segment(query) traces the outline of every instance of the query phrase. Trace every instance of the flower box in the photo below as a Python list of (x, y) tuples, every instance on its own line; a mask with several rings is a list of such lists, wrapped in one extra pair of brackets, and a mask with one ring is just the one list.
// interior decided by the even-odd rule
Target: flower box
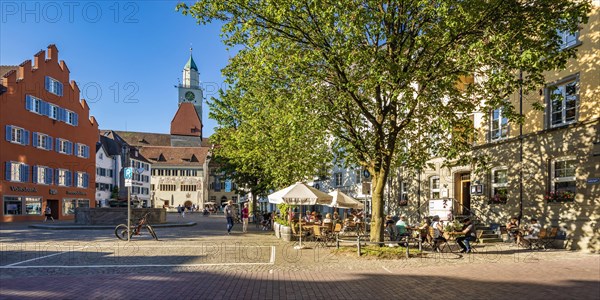
[(548, 192), (544, 198), (548, 203), (554, 203), (569, 202), (573, 202), (575, 198), (575, 194), (573, 192), (565, 191), (560, 191), (556, 192)]

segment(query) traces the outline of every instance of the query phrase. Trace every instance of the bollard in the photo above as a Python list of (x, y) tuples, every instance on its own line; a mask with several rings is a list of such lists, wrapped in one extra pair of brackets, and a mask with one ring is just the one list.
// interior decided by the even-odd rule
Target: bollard
[(336, 235), (336, 249), (339, 249), (340, 246), (339, 235), (340, 234)]
[(361, 248), (360, 235), (357, 235), (357, 248), (358, 256), (361, 256)]

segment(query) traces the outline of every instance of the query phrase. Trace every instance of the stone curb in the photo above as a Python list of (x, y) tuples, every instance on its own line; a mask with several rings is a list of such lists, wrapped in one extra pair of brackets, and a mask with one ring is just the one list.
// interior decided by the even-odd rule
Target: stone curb
[[(77, 225), (73, 224), (61, 225), (32, 224), (34, 225), (29, 225), (29, 228), (41, 229), (54, 230), (96, 230), (113, 229), (118, 225)], [(183, 227), (188, 227), (197, 225), (197, 222), (188, 222), (184, 223), (174, 223), (154, 224), (150, 224), (155, 228), (160, 228)]]

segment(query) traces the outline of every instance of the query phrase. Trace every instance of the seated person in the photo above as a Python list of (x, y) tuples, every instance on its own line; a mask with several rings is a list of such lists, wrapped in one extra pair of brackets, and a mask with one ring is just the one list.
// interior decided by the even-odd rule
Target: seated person
[(519, 234), (518, 227), (518, 218), (516, 217), (512, 217), (506, 225), (507, 234), (512, 241), (516, 240)]
[(474, 230), (474, 226), (469, 218), (465, 218), (463, 221), (463, 225), (461, 233), (465, 235), (464, 236), (458, 237), (456, 240), (459, 245), (462, 249), (460, 252), (463, 253), (470, 253), (471, 251), (470, 242), (476, 240), (476, 238)]
[(434, 241), (433, 250), (439, 252), (440, 252), (439, 245), (442, 243), (448, 241), (443, 236), (443, 226), (440, 221), (440, 217), (436, 215), (436, 216), (433, 217), (432, 222), (430, 226), (434, 229), (434, 233), (433, 237)]
[(338, 221), (340, 221), (340, 218), (338, 212), (334, 212), (333, 215), (333, 220)]
[(392, 241), (396, 241), (397, 239), (397, 233), (394, 220), (393, 219), (389, 214), (387, 217), (386, 215), (385, 228), (386, 232), (389, 234), (391, 242)]
[(533, 218), (530, 220), (530, 224), (526, 227), (526, 232), (527, 234), (522, 238), (526, 240), (527, 240), (530, 246), (531, 246), (531, 241), (529, 240), (536, 239), (537, 239), (539, 234), (541, 230), (541, 226), (537, 221), (537, 219)]
[(333, 219), (332, 218), (331, 213), (327, 213), (324, 220), (323, 221), (324, 224), (331, 223), (333, 223)]
[(398, 221), (395, 225), (397, 229), (397, 232), (400, 237), (402, 236), (406, 236), (409, 234), (407, 229), (407, 225), (405, 221), (405, 217), (403, 216), (401, 216)]
[(310, 211), (306, 211), (306, 213), (304, 217), (303, 218), (304, 221), (307, 222), (311, 222), (312, 218), (311, 212)]
[(321, 218), (320, 218), (321, 216), (322, 215), (319, 214), (315, 215), (315, 216), (313, 221), (315, 225), (319, 225), (323, 222), (321, 222)]

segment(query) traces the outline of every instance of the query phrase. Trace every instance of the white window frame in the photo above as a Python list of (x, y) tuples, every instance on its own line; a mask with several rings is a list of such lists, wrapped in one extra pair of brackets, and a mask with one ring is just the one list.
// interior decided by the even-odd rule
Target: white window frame
[(67, 186), (66, 183), (66, 178), (68, 170), (64, 169), (58, 169), (58, 178), (57, 180), (58, 186)]
[(37, 166), (37, 182), (34, 182), (38, 184), (42, 184), (46, 185), (46, 170), (49, 168), (45, 166)]
[(76, 176), (75, 177), (75, 187), (80, 188), (84, 188), (84, 182), (83, 174), (85, 173), (79, 172), (75, 172)]
[(11, 141), (9, 142), (22, 145), (26, 145), (26, 143), (24, 141), (24, 137), (25, 129), (20, 127), (18, 127), (11, 125), (11, 130), (12, 132)]
[[(561, 81), (554, 84), (549, 85), (546, 89), (546, 102), (548, 109), (548, 123), (550, 128), (565, 126), (566, 125), (576, 123), (578, 119), (579, 107), (579, 83), (579, 76), (575, 75), (567, 78)], [(572, 84), (576, 85), (575, 86), (575, 92), (574, 99), (570, 101), (575, 101), (575, 104), (573, 110), (575, 110), (574, 115), (572, 120), (567, 121), (567, 101), (565, 101), (567, 96), (566, 93), (567, 86)], [(554, 95), (560, 95), (561, 99), (560, 100), (560, 114), (561, 112), (560, 122), (554, 122), (554, 114), (553, 99)], [(555, 91), (559, 91), (561, 93), (555, 93)]]
[[(552, 160), (551, 167), (551, 191), (553, 192), (557, 192), (556, 189), (556, 185), (557, 183), (568, 182), (575, 182), (576, 184), (576, 178), (578, 161), (575, 156), (569, 156), (565, 157), (562, 157)], [(573, 172), (574, 172), (573, 176), (569, 176), (559, 177), (556, 176), (556, 164), (560, 162), (564, 162), (565, 161), (573, 161), (575, 162), (575, 166)]]
[(42, 104), (44, 101), (36, 97), (29, 95), (31, 99), (31, 108), (32, 108), (31, 112), (41, 115), (43, 115), (42, 112)]
[(66, 118), (65, 122), (70, 125), (75, 126), (75, 116), (74, 118), (75, 112), (68, 110), (66, 110)]
[(59, 150), (58, 152), (62, 154), (68, 154), (67, 149), (67, 148), (69, 141), (64, 139), (59, 139)]
[(362, 171), (360, 170), (356, 170), (355, 173), (355, 183), (358, 184), (362, 183)]
[[(430, 198), (431, 199), (437, 199), (441, 198), (441, 188), (440, 176), (434, 175), (429, 178)], [(436, 180), (437, 178), (437, 184), (438, 182), (437, 188), (434, 188), (434, 180)], [(434, 193), (438, 193), (438, 197), (434, 197)]]
[(48, 148), (47, 141), (48, 135), (43, 133), (37, 132), (37, 148), (47, 150), (51, 150), (51, 148)]
[(400, 184), (400, 200), (403, 201), (408, 201), (408, 183), (405, 181), (401, 181)]
[(560, 48), (561, 50), (565, 49), (579, 45), (579, 29), (575, 32), (570, 32), (562, 30), (557, 30), (557, 32), (561, 40), (560, 44)]
[[(495, 189), (498, 188), (505, 188), (508, 194), (508, 184), (509, 180), (508, 175), (508, 167), (506, 166), (499, 166), (501, 167), (496, 167), (491, 169), (491, 182), (490, 195), (490, 199), (494, 199), (495, 197)], [(496, 182), (496, 178), (495, 173), (500, 171), (506, 171), (506, 182)]]
[(341, 186), (342, 186), (342, 172), (337, 172), (335, 173), (334, 174), (334, 186), (338, 187)]
[(87, 145), (79, 143), (76, 143), (76, 147), (78, 147), (77, 156), (77, 157), (84, 158), (88, 158), (85, 154), (85, 150), (87, 147)]
[[(490, 120), (490, 140), (495, 141), (504, 139), (508, 138), (509, 129), (508, 118), (504, 117), (503, 110), (502, 108), (492, 110)], [(496, 111), (498, 115), (498, 118), (495, 118)], [(494, 129), (494, 125), (496, 125), (498, 129)], [(496, 135), (493, 133), (497, 132), (500, 134)]]
[(58, 96), (63, 96), (63, 92), (59, 91), (58, 86), (59, 84), (62, 88), (60, 90), (64, 90), (64, 85), (59, 81), (49, 76), (45, 76), (49, 79), (49, 86), (47, 86), (47, 91)]
[(48, 117), (54, 120), (58, 120), (58, 115), (59, 107), (52, 104), (49, 104), (49, 113)]
[(13, 182), (21, 182), (21, 166), (26, 164), (19, 162), (11, 162), (11, 174), (10, 181)]

